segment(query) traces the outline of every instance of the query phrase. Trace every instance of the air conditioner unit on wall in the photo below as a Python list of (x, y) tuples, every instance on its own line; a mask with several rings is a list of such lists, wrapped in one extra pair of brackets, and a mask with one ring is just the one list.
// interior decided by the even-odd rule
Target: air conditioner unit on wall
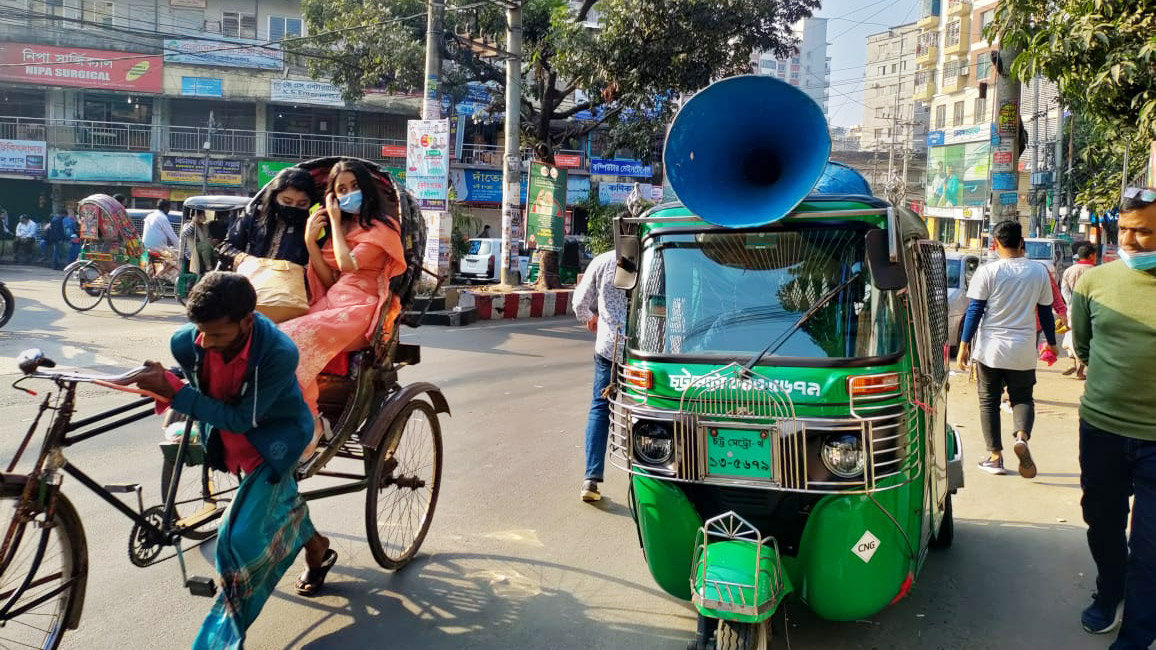
[(968, 76), (969, 74), (969, 66), (964, 66), (959, 69), (959, 76)]

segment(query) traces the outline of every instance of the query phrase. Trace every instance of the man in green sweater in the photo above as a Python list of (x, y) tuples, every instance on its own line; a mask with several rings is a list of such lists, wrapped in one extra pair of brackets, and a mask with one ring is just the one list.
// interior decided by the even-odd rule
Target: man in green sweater
[[(1085, 272), (1076, 285), (1070, 312), (1076, 357), (1087, 366), (1087, 381), (1080, 409), (1080, 454), (1083, 516), (1088, 526), (1088, 542), (1098, 573), (1093, 603), (1082, 614), (1083, 629), (1096, 634), (1112, 632), (1120, 622), (1119, 611), (1123, 602), (1122, 626), (1110, 650), (1146, 650), (1156, 638), (1156, 375), (1152, 374), (1156, 364), (1156, 190), (1131, 188), (1124, 193), (1118, 225), (1120, 260)], [(1134, 496), (1130, 540), (1126, 533), (1130, 496)]]

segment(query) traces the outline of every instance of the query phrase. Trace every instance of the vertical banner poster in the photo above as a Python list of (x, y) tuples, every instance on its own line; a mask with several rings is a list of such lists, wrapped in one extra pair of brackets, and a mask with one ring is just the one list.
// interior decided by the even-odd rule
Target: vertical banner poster
[(531, 162), (528, 181), (527, 236), (529, 247), (550, 251), (559, 251), (562, 247), (564, 232), (567, 184), (565, 170), (539, 162)]
[(450, 132), (448, 120), (410, 120), (408, 124), (406, 157), (407, 163), (406, 185), (409, 190), (414, 193), (422, 209), (444, 211), (448, 209), (448, 180), (450, 156)]

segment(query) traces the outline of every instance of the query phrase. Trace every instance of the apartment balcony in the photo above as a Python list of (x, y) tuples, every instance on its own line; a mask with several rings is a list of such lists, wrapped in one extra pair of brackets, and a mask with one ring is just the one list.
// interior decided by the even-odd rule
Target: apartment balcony
[(933, 43), (929, 44), (925, 43), (921, 43), (917, 45), (915, 59), (915, 64), (918, 66), (933, 64), (937, 61), (939, 52), (938, 43)]
[(947, 0), (948, 16), (970, 16), (972, 9), (972, 4), (971, 0)]
[(968, 76), (968, 72), (965, 61), (963, 64), (959, 69), (960, 74), (949, 74), (945, 73), (941, 86), (941, 92), (946, 93), (952, 93), (961, 90), (967, 86)]
[(961, 56), (966, 55), (970, 48), (970, 17), (966, 16), (950, 22), (945, 31), (946, 35), (944, 42), (944, 54), (950, 56)]
[(937, 14), (932, 14), (922, 17), (916, 24), (916, 26), (924, 31), (937, 29), (940, 22), (940, 16)]
[(913, 99), (916, 101), (930, 101), (936, 93), (936, 85), (934, 81), (929, 81), (915, 86)]

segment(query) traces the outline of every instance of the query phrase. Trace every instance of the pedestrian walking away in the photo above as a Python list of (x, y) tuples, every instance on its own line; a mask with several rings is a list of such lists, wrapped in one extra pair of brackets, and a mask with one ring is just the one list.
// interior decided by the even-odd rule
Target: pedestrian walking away
[[(1146, 650), (1156, 639), (1156, 398), (1156, 375), (1152, 374), (1156, 363), (1156, 295), (1156, 189), (1129, 189), (1125, 191), (1118, 222), (1119, 260), (1085, 271), (1074, 286), (1071, 321), (1076, 356), (1087, 367), (1087, 379), (1080, 407), (1080, 457), (1083, 517), (1088, 526), (1087, 540), (1098, 573), (1093, 601), (1082, 613), (1082, 626), (1090, 633), (1109, 633), (1119, 625), (1119, 634), (1110, 650)], [(1129, 498), (1132, 497), (1130, 535), (1128, 531)]]
[(622, 360), (622, 350), (627, 312), (626, 293), (613, 285), (616, 263), (615, 251), (608, 251), (594, 258), (587, 267), (585, 274), (574, 292), (575, 315), (596, 337), (594, 363), (593, 395), (586, 426), (585, 439), (586, 470), (580, 496), (586, 502), (599, 501), (601, 497), (598, 484), (603, 481), (610, 414), (607, 391), (612, 381), (614, 365)]
[[(1097, 264), (1097, 256), (1095, 246), (1088, 242), (1082, 242), (1076, 245), (1074, 252), (1077, 260), (1075, 264), (1065, 270), (1061, 283), (1061, 292), (1066, 304), (1071, 305), (1075, 286), (1082, 275)], [(1066, 377), (1074, 374), (1077, 380), (1086, 380), (1086, 370), (1084, 365), (1078, 358), (1075, 352), (1073, 335), (1071, 329), (1070, 311), (1069, 309), (1068, 330), (1063, 339), (1063, 348), (1072, 360), (1072, 365), (1062, 373)]]
[(190, 324), (175, 332), (170, 346), (189, 383), (184, 383), (158, 363), (148, 362), (149, 370), (138, 382), (138, 386), (158, 396), (161, 403), (206, 425), (206, 462), (216, 469), (243, 475), (219, 528), (216, 556), (222, 588), (194, 643), (193, 650), (240, 650), (248, 630), (302, 547), (306, 549), (307, 576), (318, 588), (337, 558), (327, 539), (316, 533), (294, 477), (297, 461), (313, 436), (312, 417), (294, 375), (299, 355), (292, 342), (268, 319), (255, 312), (256, 294), (248, 280), (239, 274), (216, 272), (207, 274), (191, 291), (186, 305)]
[(1014, 451), (1019, 460), (1019, 474), (1025, 478), (1034, 478), (1038, 472), (1028, 446), (1032, 432), (1035, 414), (1033, 396), (1037, 365), (1036, 326), (1038, 320), (1051, 352), (1058, 355), (1052, 306), (1053, 302), (1052, 283), (1046, 267), (1025, 257), (1021, 225), (1013, 220), (997, 223), (992, 233), (999, 257), (999, 261), (979, 266), (968, 289), (969, 303), (963, 325), (957, 361), (961, 369), (966, 369), (972, 358), (972, 342), (975, 338), (974, 360), (977, 368), (981, 429), (990, 455), (979, 463), (980, 470), (999, 475), (1005, 474), (1000, 426), (1000, 401), (1005, 386), (1009, 395), (1014, 425)]

